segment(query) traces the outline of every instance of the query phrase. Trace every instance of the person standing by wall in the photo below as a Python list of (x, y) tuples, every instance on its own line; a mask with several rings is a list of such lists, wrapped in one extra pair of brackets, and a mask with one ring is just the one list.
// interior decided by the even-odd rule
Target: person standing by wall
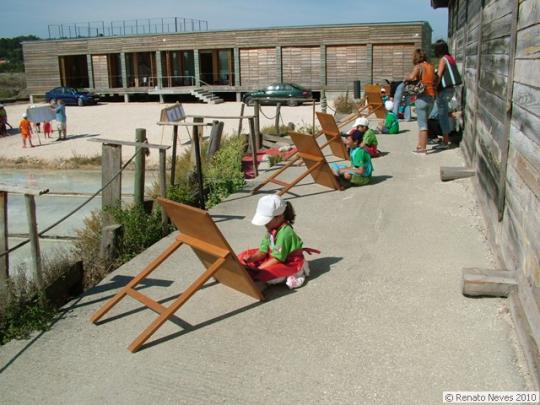
[(414, 68), (405, 79), (405, 81), (421, 81), (424, 87), (424, 91), (416, 96), (416, 108), (417, 120), (419, 131), (417, 148), (413, 153), (426, 155), (427, 151), (428, 127), (428, 118), (434, 104), (436, 79), (433, 66), (427, 61), (427, 57), (424, 51), (420, 49), (416, 49), (413, 53), (413, 60)]
[(436, 103), (438, 114), (438, 118), (443, 138), (443, 141), (434, 148), (441, 149), (447, 149), (449, 146), (449, 134), (451, 130), (451, 125), (449, 117), (449, 103), (454, 95), (454, 87), (461, 83), (461, 78), (458, 72), (455, 58), (449, 52), (448, 45), (444, 40), (440, 39), (434, 44), (434, 54), (439, 60), (437, 74), (438, 74)]

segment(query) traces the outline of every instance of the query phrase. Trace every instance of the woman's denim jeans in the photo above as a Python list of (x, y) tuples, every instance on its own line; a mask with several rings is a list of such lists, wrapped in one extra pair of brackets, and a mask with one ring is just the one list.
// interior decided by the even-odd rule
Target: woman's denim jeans
[(438, 92), (436, 100), (438, 115), (439, 123), (443, 134), (449, 134), (451, 130), (451, 126), (448, 114), (449, 114), (449, 103), (452, 98), (454, 94), (454, 88), (450, 87), (442, 90)]
[(417, 121), (418, 125), (420, 131), (424, 130), (428, 131), (428, 118), (430, 114), (433, 107), (434, 102), (434, 98), (431, 96), (417, 96), (415, 104), (416, 106)]

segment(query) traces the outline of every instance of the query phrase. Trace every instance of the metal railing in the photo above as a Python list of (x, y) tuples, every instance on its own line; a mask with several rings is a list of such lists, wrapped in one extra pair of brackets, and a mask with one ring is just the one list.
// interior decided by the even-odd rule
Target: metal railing
[(197, 32), (208, 31), (208, 21), (198, 19), (179, 17), (154, 18), (113, 21), (109, 22), (101, 21), (86, 22), (80, 23), (48, 24), (48, 31), (49, 39), (60, 39), (83, 38), (110, 36), (123, 36), (191, 32)]

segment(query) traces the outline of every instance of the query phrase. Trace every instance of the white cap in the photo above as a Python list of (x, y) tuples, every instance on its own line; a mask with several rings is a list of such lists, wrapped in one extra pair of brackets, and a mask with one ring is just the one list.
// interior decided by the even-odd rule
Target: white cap
[(27, 113), (23, 113), (22, 116), (22, 118), (27, 118)]
[(283, 214), (286, 208), (286, 203), (278, 196), (274, 194), (272, 195), (267, 195), (260, 198), (257, 205), (256, 212), (251, 222), (255, 225), (260, 226), (265, 225), (271, 221), (275, 216)]
[(353, 126), (356, 127), (360, 125), (368, 127), (369, 126), (369, 122), (367, 118), (365, 117), (360, 117), (356, 119)]
[(385, 107), (387, 111), (389, 111), (393, 110), (394, 106), (394, 105), (393, 101), (389, 100), (388, 99), (385, 103)]

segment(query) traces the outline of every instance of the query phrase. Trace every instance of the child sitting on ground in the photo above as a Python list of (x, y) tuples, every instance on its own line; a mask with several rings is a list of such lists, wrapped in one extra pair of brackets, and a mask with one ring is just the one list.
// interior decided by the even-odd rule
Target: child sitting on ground
[(28, 141), (31, 147), (33, 147), (33, 145), (31, 141), (31, 137), (32, 133), (31, 123), (27, 118), (27, 114), (23, 112), (22, 118), (19, 124), (19, 127), (23, 143), (23, 148), (27, 148), (26, 144), (28, 139)]
[(380, 153), (378, 149), (378, 141), (376, 136), (375, 131), (369, 128), (369, 120), (365, 117), (360, 117), (355, 120), (352, 130), (348, 132), (350, 136), (356, 133), (360, 133), (361, 135), (360, 139), (361, 145), (370, 155), (372, 157), (378, 157)]
[(43, 125), (43, 130), (46, 138), (51, 138), (52, 132), (52, 127), (50, 121), (45, 121)]
[(346, 136), (345, 143), (349, 147), (350, 166), (343, 164), (332, 163), (330, 166), (334, 171), (342, 185), (346, 187), (355, 186), (360, 186), (369, 184), (373, 170), (370, 154), (364, 150), (361, 145), (362, 140), (360, 133), (358, 132), (350, 136)]
[(385, 102), (385, 108), (387, 111), (386, 117), (382, 128), (380, 133), (387, 134), (399, 134), (399, 121), (397, 115), (393, 111), (394, 105), (393, 101), (389, 100)]
[(303, 243), (292, 227), (296, 215), (290, 202), (284, 202), (278, 195), (267, 195), (260, 198), (252, 223), (258, 226), (265, 226), (267, 231), (262, 240), (259, 249), (250, 249), (240, 253), (238, 257), (241, 263), (246, 266), (252, 278), (257, 282), (276, 284), (284, 282), (290, 288), (297, 288), (303, 285), (305, 279), (309, 274), (309, 268), (302, 252), (313, 253), (321, 253), (315, 249), (303, 248)]

